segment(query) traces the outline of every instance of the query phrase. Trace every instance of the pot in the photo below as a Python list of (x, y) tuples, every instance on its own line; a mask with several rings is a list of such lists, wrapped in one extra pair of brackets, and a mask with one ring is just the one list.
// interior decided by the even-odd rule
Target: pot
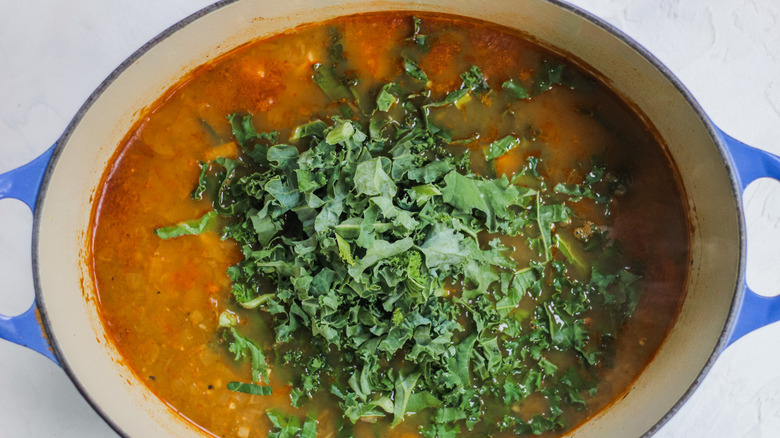
[[(297, 24), (368, 9), (410, 9), (409, 2), (341, 2), (338, 8), (318, 0), (305, 3), (316, 7), (304, 10), (301, 2), (272, 4), (258, 0), (219, 3), (189, 18), (152, 41), (112, 73), (84, 105), (56, 145), (33, 162), (0, 177), (0, 194), (19, 198), (35, 210), (33, 245), (37, 305), (19, 316), (0, 320), (0, 333), (5, 338), (33, 348), (62, 365), (87, 400), (120, 434), (133, 436), (198, 435), (196, 428), (176, 415), (137, 381), (106, 337), (94, 304), (94, 293), (84, 261), (91, 198), (114, 148), (140, 111), (186, 71), (249, 39), (273, 33)], [(693, 256), (688, 295), (677, 323), (657, 356), (623, 399), (574, 432), (573, 436), (637, 436), (655, 431), (672, 415), (702, 379), (722, 349), (752, 329), (780, 318), (777, 301), (763, 299), (744, 288), (745, 236), (741, 194), (748, 183), (761, 176), (780, 176), (780, 159), (737, 142), (714, 127), (695, 102), (669, 71), (637, 45), (603, 22), (562, 3), (534, 0), (490, 3), (490, 7), (466, 0), (453, 2), (413, 1), (413, 7), (470, 15), (507, 25), (518, 25), (546, 45), (574, 54), (606, 77), (615, 89), (640, 108), (664, 139), (682, 174), (691, 205)], [(42, 336), (35, 309), (39, 311), (54, 352)], [(264, 19), (252, 20), (260, 10)]]

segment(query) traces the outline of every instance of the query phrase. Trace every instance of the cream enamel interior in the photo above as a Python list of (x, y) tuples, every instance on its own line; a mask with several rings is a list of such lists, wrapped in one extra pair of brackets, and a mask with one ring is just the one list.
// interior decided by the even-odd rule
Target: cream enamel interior
[(678, 166), (689, 201), (693, 233), (692, 263), (687, 297), (676, 326), (651, 364), (622, 399), (570, 435), (578, 437), (625, 437), (642, 435), (656, 424), (689, 389), (713, 353), (724, 328), (737, 286), (740, 255), (739, 214), (730, 177), (705, 123), (670, 81), (631, 47), (597, 25), (562, 7), (540, 0), (477, 2), (466, 0), (417, 1), (333, 2), (314, 0), (277, 1), (241, 0), (214, 10), (169, 35), (126, 66), (102, 92), (95, 95), (89, 109), (70, 126), (55, 166), (45, 183), (45, 195), (37, 216), (37, 266), (39, 297), (51, 335), (64, 365), (89, 401), (123, 433), (132, 436), (197, 436), (203, 433), (150, 393), (124, 364), (104, 332), (95, 304), (95, 293), (85, 259), (91, 203), (109, 158), (133, 122), (170, 86), (191, 69), (222, 54), (241, 43), (282, 31), (301, 23), (319, 21), (339, 15), (376, 10), (431, 10), (470, 16), (521, 29), (546, 46), (575, 56), (607, 78), (610, 85), (640, 109), (660, 134)]

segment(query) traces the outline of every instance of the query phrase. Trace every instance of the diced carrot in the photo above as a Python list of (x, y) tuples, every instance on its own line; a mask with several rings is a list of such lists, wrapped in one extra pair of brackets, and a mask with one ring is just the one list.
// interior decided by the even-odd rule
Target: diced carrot
[(204, 161), (212, 161), (219, 157), (229, 158), (234, 159), (238, 157), (239, 150), (237, 144), (232, 141), (205, 151), (207, 152), (204, 155)]

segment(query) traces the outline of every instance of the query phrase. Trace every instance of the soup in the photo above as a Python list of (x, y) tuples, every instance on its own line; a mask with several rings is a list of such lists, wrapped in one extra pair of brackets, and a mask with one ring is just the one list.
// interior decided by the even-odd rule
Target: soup
[(576, 427), (625, 392), (662, 343), (684, 296), (690, 251), (684, 198), (672, 164), (644, 121), (594, 77), (575, 64), (524, 39), (518, 32), (475, 20), (434, 14), (376, 13), (310, 25), (242, 47), (190, 73), (145, 113), (119, 146), (93, 211), (92, 262), (104, 324), (129, 365), (151, 390), (182, 415), (216, 436), (322, 436), (393, 437), (558, 435)]

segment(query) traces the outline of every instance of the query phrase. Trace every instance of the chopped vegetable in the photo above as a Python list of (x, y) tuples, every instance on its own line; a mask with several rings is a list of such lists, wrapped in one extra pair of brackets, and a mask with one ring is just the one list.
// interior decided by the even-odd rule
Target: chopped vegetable
[(268, 438), (316, 438), (316, 420), (312, 418), (307, 417), (302, 426), (298, 417), (293, 415), (288, 415), (278, 411), (271, 410), (266, 413), (274, 428), (267, 434)]
[(229, 390), (237, 392), (240, 392), (252, 395), (272, 395), (272, 388), (269, 386), (262, 386), (249, 383), (237, 382), (229, 382), (226, 387)]
[(404, 58), (403, 61), (404, 69), (409, 76), (413, 78), (424, 82), (428, 80), (427, 76), (419, 66), (415, 62), (408, 58)]
[(492, 160), (499, 157), (509, 151), (517, 147), (521, 144), (521, 141), (515, 137), (510, 135), (491, 143), (486, 150), (485, 156), (487, 160)]
[(510, 79), (502, 84), (502, 88), (509, 90), (515, 98), (520, 99), (527, 99), (531, 97), (527, 90), (523, 86), (518, 80)]
[(182, 222), (175, 225), (158, 228), (154, 230), (155, 235), (163, 239), (168, 239), (186, 235), (195, 235), (203, 233), (215, 225), (218, 215), (216, 211), (210, 211), (203, 215), (201, 218)]

